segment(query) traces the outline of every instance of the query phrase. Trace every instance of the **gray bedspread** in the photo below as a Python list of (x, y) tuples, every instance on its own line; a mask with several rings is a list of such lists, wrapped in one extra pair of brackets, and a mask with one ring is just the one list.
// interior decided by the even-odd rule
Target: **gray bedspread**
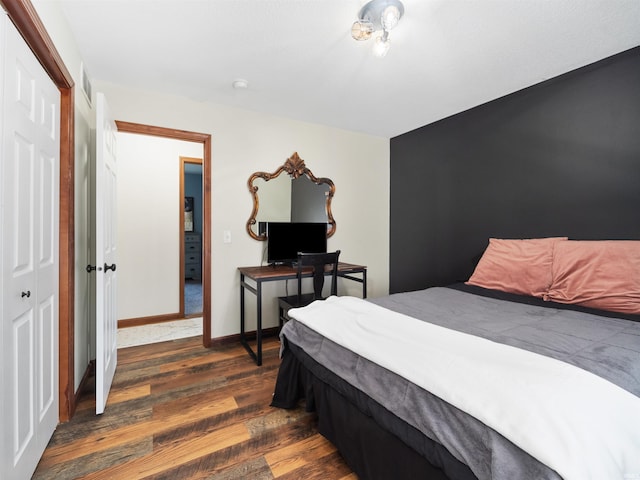
[[(640, 397), (640, 323), (616, 318), (607, 318), (580, 312), (509, 302), (446, 288), (432, 288), (427, 290), (393, 295), (371, 301), (379, 305), (422, 320), (528, 350), (567, 362), (596, 374)], [(470, 467), (478, 479), (560, 479), (557, 474), (480, 421), (393, 373), (319, 335), (295, 320), (285, 324), (282, 335), (301, 348), (314, 359), (375, 400), (397, 416), (447, 448), (451, 454)], [(413, 448), (420, 451), (420, 444), (413, 444)]]
[(509, 302), (446, 288), (433, 288), (427, 290), (397, 294), (373, 300), (370, 302), (421, 320), (527, 350), (566, 362), (600, 376), (640, 397), (640, 322), (600, 316), (576, 311)]

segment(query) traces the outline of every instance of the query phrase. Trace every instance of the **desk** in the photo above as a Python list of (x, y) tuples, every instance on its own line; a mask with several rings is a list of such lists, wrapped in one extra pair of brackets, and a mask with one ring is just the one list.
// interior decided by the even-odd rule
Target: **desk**
[[(259, 367), (262, 363), (262, 283), (272, 281), (282, 281), (297, 278), (297, 268), (289, 266), (255, 266), (253, 267), (239, 267), (240, 275), (240, 321), (241, 325), (240, 338), (242, 344)], [(247, 341), (245, 329), (245, 289), (256, 295), (257, 311), (256, 348), (257, 352), (253, 351)], [(338, 276), (355, 282), (362, 283), (362, 296), (366, 299), (367, 285), (367, 266), (339, 262), (338, 269)], [(311, 268), (303, 270), (303, 277), (311, 277)], [(247, 282), (248, 278), (252, 281), (253, 285)]]

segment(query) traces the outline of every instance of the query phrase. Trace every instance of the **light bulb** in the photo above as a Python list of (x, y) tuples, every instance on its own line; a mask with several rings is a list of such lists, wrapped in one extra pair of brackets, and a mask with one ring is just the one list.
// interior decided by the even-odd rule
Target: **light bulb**
[(384, 30), (390, 30), (394, 28), (398, 23), (401, 15), (399, 8), (395, 5), (388, 5), (383, 11), (381, 17), (381, 24)]
[(353, 23), (351, 31), (352, 37), (356, 40), (360, 41), (367, 40), (371, 37), (373, 30), (373, 26), (370, 22), (362, 21), (357, 21)]
[(375, 43), (373, 47), (373, 52), (376, 57), (384, 57), (387, 53), (390, 47), (389, 39), (387, 35), (383, 35), (376, 38)]

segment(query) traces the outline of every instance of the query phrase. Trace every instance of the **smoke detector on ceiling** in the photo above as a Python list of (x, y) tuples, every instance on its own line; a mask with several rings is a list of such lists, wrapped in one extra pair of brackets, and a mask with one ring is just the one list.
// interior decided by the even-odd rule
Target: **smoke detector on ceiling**
[(232, 85), (234, 89), (239, 90), (247, 89), (248, 87), (248, 81), (244, 79), (237, 79), (233, 81)]

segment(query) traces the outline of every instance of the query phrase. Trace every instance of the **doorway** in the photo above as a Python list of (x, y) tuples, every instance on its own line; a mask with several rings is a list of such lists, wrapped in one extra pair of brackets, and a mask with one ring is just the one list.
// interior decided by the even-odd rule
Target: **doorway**
[[(140, 134), (201, 143), (203, 144), (203, 157), (201, 161), (202, 177), (202, 202), (201, 213), (202, 217), (201, 246), (201, 278), (202, 300), (202, 328), (203, 344), (206, 348), (212, 345), (211, 336), (211, 241), (210, 237), (211, 225), (211, 186), (211, 135), (184, 131), (120, 121), (115, 121), (119, 132)], [(181, 312), (167, 316), (166, 320), (176, 320), (183, 317), (184, 311), (180, 308)], [(181, 233), (181, 245), (184, 245), (184, 234)], [(183, 207), (178, 210), (183, 211)], [(185, 295), (182, 290), (181, 295)]]
[(59, 390), (59, 421), (69, 420), (75, 411), (76, 399), (74, 392), (74, 371), (75, 363), (73, 339), (74, 327), (74, 302), (75, 298), (74, 285), (74, 166), (74, 80), (55, 48), (40, 19), (28, 2), (23, 1), (1, 2), (9, 17), (59, 90), (61, 96), (60, 119), (60, 167), (59, 262), (59, 304), (58, 308), (59, 362), (60, 366), (58, 378)]
[(180, 157), (180, 196), (184, 201), (184, 207), (180, 211), (180, 225), (184, 232), (184, 236), (181, 246), (181, 263), (182, 267), (180, 275), (180, 310), (185, 318), (190, 318), (202, 315), (203, 294), (202, 287), (202, 203), (203, 197), (202, 184), (202, 160), (198, 158)]
[[(75, 254), (74, 193), (75, 165), (74, 161), (75, 145), (74, 113), (75, 109), (74, 81), (35, 10), (27, 0), (1, 2), (8, 15), (60, 91), (61, 97), (60, 122), (60, 190), (59, 279), (59, 358), (60, 366), (58, 379), (59, 389), (59, 422), (68, 421), (74, 415), (78, 393), (75, 388), (76, 353), (74, 343), (75, 322), (74, 307), (76, 294), (75, 289)], [(211, 134), (185, 131), (124, 122), (116, 122), (120, 131), (182, 139), (203, 144), (203, 208), (204, 228), (202, 241), (203, 253), (202, 263), (203, 271), (203, 346), (208, 347), (212, 346), (211, 331), (211, 304), (210, 300), (211, 282), (210, 230), (211, 142)]]

